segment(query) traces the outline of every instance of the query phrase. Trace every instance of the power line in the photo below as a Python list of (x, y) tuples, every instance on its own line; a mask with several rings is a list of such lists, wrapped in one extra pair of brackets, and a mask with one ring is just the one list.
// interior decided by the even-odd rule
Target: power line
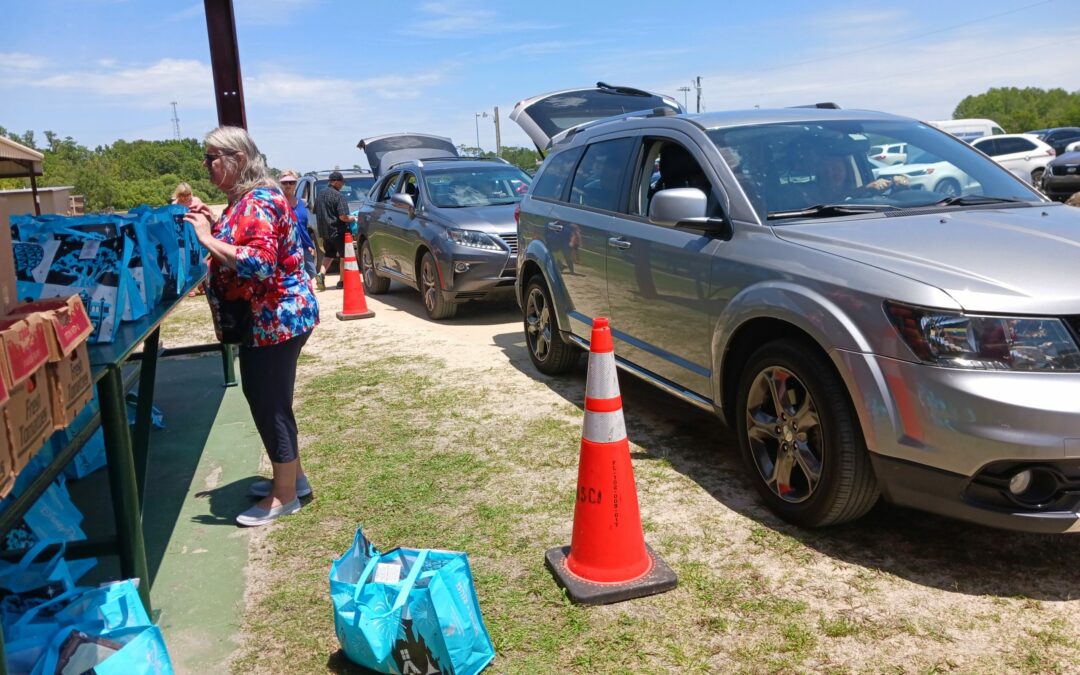
[(1054, 0), (1042, 0), (1017, 8), (979, 18), (911, 36), (877, 44), (871, 47), (854, 50), (782, 65), (764, 68), (754, 68), (757, 73), (789, 69), (804, 65), (855, 55), (871, 52), (879, 52), (882, 48), (942, 33), (1003, 16), (1028, 10), (1032, 8), (1052, 2)]

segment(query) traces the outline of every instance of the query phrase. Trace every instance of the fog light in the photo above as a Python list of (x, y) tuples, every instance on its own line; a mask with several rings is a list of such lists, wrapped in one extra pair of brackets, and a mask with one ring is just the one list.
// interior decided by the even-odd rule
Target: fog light
[(455, 273), (462, 273), (467, 272), (470, 268), (470, 264), (465, 262), (456, 262), (454, 265), (454, 269)]
[(1027, 491), (1031, 485), (1033, 476), (1031, 470), (1025, 469), (1013, 475), (1009, 482), (1009, 490), (1014, 495), (1020, 495)]

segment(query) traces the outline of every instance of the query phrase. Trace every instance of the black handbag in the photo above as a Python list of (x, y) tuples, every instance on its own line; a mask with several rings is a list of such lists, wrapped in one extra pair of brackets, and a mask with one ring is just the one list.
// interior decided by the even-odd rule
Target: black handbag
[(219, 325), (222, 343), (244, 345), (250, 344), (252, 339), (253, 325), (254, 320), (250, 301), (245, 299), (227, 300), (222, 299), (219, 303)]

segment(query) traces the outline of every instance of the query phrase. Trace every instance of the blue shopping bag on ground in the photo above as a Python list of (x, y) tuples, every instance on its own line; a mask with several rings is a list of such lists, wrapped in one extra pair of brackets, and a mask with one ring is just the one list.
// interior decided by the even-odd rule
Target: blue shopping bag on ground
[(337, 638), (348, 658), (365, 667), (383, 673), (439, 673), (469, 675), (482, 671), (494, 657), (494, 649), (482, 618), (466, 554), (462, 552), (399, 548), (381, 554), (358, 529), (352, 547), (332, 565), (329, 576)]
[[(75, 578), (63, 556), (66, 547), (62, 541), (47, 539), (40, 541), (28, 551), (17, 564), (0, 560), (0, 618), (6, 631), (8, 626), (30, 609), (64, 595), (75, 589)], [(52, 544), (60, 544), (52, 556), (44, 556), (45, 549)]]

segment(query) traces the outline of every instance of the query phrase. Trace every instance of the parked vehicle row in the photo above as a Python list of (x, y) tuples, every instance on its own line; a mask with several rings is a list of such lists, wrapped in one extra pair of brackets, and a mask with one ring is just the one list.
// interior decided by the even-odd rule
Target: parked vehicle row
[(922, 122), (882, 113), (814, 107), (689, 115), (670, 96), (602, 84), (523, 99), (510, 115), (547, 156), (534, 178), (499, 160), (458, 157), (450, 139), (402, 133), (360, 141), (377, 180), (359, 208), (358, 240), (366, 290), (383, 294), (393, 279), (420, 291), (429, 318), (449, 319), (461, 302), (516, 292), (529, 359), (540, 372), (554, 376), (573, 368), (589, 345), (594, 319), (610, 318), (618, 367), (717, 416), (736, 430), (744, 465), (763, 501), (780, 516), (803, 526), (832, 525), (861, 517), (880, 499), (989, 525), (1044, 533), (1080, 529), (1080, 291), (1069, 273), (1080, 264), (1080, 212), (1051, 202), (1027, 183), (1066, 189), (1079, 179), (1080, 153), (1061, 155), (1035, 135), (1009, 134), (985, 119), (972, 145)]

